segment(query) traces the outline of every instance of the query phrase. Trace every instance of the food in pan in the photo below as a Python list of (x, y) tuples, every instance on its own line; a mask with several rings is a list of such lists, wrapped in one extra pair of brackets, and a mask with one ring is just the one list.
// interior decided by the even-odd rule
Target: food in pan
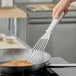
[(27, 66), (32, 65), (32, 63), (24, 60), (13, 60), (15, 61), (11, 61), (6, 63), (0, 64), (0, 66)]
[(13, 36), (7, 36), (6, 38), (6, 42), (9, 43), (14, 43), (15, 37)]

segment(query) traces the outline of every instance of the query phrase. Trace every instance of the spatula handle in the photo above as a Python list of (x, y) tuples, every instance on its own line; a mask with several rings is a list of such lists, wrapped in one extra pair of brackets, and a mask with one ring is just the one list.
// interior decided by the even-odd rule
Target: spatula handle
[(57, 25), (64, 15), (64, 12), (62, 12), (62, 13), (58, 19), (53, 19), (53, 20), (46, 31), (47, 32), (51, 33), (53, 29), (55, 26), (56, 25)]

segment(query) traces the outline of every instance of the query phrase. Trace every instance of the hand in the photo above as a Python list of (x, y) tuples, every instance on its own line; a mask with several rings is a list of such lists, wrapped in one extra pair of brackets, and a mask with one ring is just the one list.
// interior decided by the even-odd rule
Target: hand
[(53, 10), (53, 17), (54, 19), (58, 19), (61, 13), (64, 11), (65, 15), (68, 11), (68, 6), (70, 5), (71, 1), (69, 0), (63, 0), (59, 1), (59, 2), (55, 7)]

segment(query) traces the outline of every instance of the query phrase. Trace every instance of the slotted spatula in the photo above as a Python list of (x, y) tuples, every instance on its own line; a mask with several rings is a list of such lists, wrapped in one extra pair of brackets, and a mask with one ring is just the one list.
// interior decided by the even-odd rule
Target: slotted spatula
[(46, 46), (47, 46), (47, 44), (50, 38), (52, 31), (55, 26), (56, 25), (57, 25), (60, 20), (61, 20), (64, 15), (64, 11), (59, 18), (60, 19), (53, 19), (53, 20), (49, 27), (46, 31), (46, 32), (38, 41), (35, 45), (32, 50), (31, 56), (28, 57), (30, 58), (26, 59), (31, 62), (40, 62), (44, 59), (40, 59), (43, 57), (43, 52), (41, 51), (44, 51)]
[(53, 19), (52, 23), (50, 25), (46, 31), (46, 32), (37, 42), (33, 48), (33, 50), (40, 50), (44, 51), (46, 46), (47, 46), (47, 44), (50, 38), (52, 31), (55, 26), (56, 25), (57, 25), (60, 20), (61, 20), (64, 15), (64, 12), (62, 12), (61, 17), (60, 15), (59, 19)]

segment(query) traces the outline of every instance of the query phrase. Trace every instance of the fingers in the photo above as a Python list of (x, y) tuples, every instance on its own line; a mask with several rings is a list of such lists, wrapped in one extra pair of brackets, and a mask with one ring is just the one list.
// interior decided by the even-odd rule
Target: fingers
[(54, 7), (53, 14), (53, 19), (58, 19), (62, 12), (64, 11), (65, 15), (68, 11), (68, 8), (64, 9), (59, 7), (55, 8)]
[(56, 19), (57, 19), (56, 15), (58, 8), (58, 6), (54, 8), (53, 11), (53, 18)]
[(54, 19), (58, 19), (62, 12), (64, 11), (65, 15), (68, 11), (68, 7), (70, 3), (70, 1), (69, 0), (65, 0), (65, 2), (62, 0), (55, 6), (55, 8), (53, 10), (53, 16), (52, 14), (53, 18)]
[(56, 12), (54, 18), (57, 19), (58, 19), (60, 15), (63, 11), (59, 8)]

